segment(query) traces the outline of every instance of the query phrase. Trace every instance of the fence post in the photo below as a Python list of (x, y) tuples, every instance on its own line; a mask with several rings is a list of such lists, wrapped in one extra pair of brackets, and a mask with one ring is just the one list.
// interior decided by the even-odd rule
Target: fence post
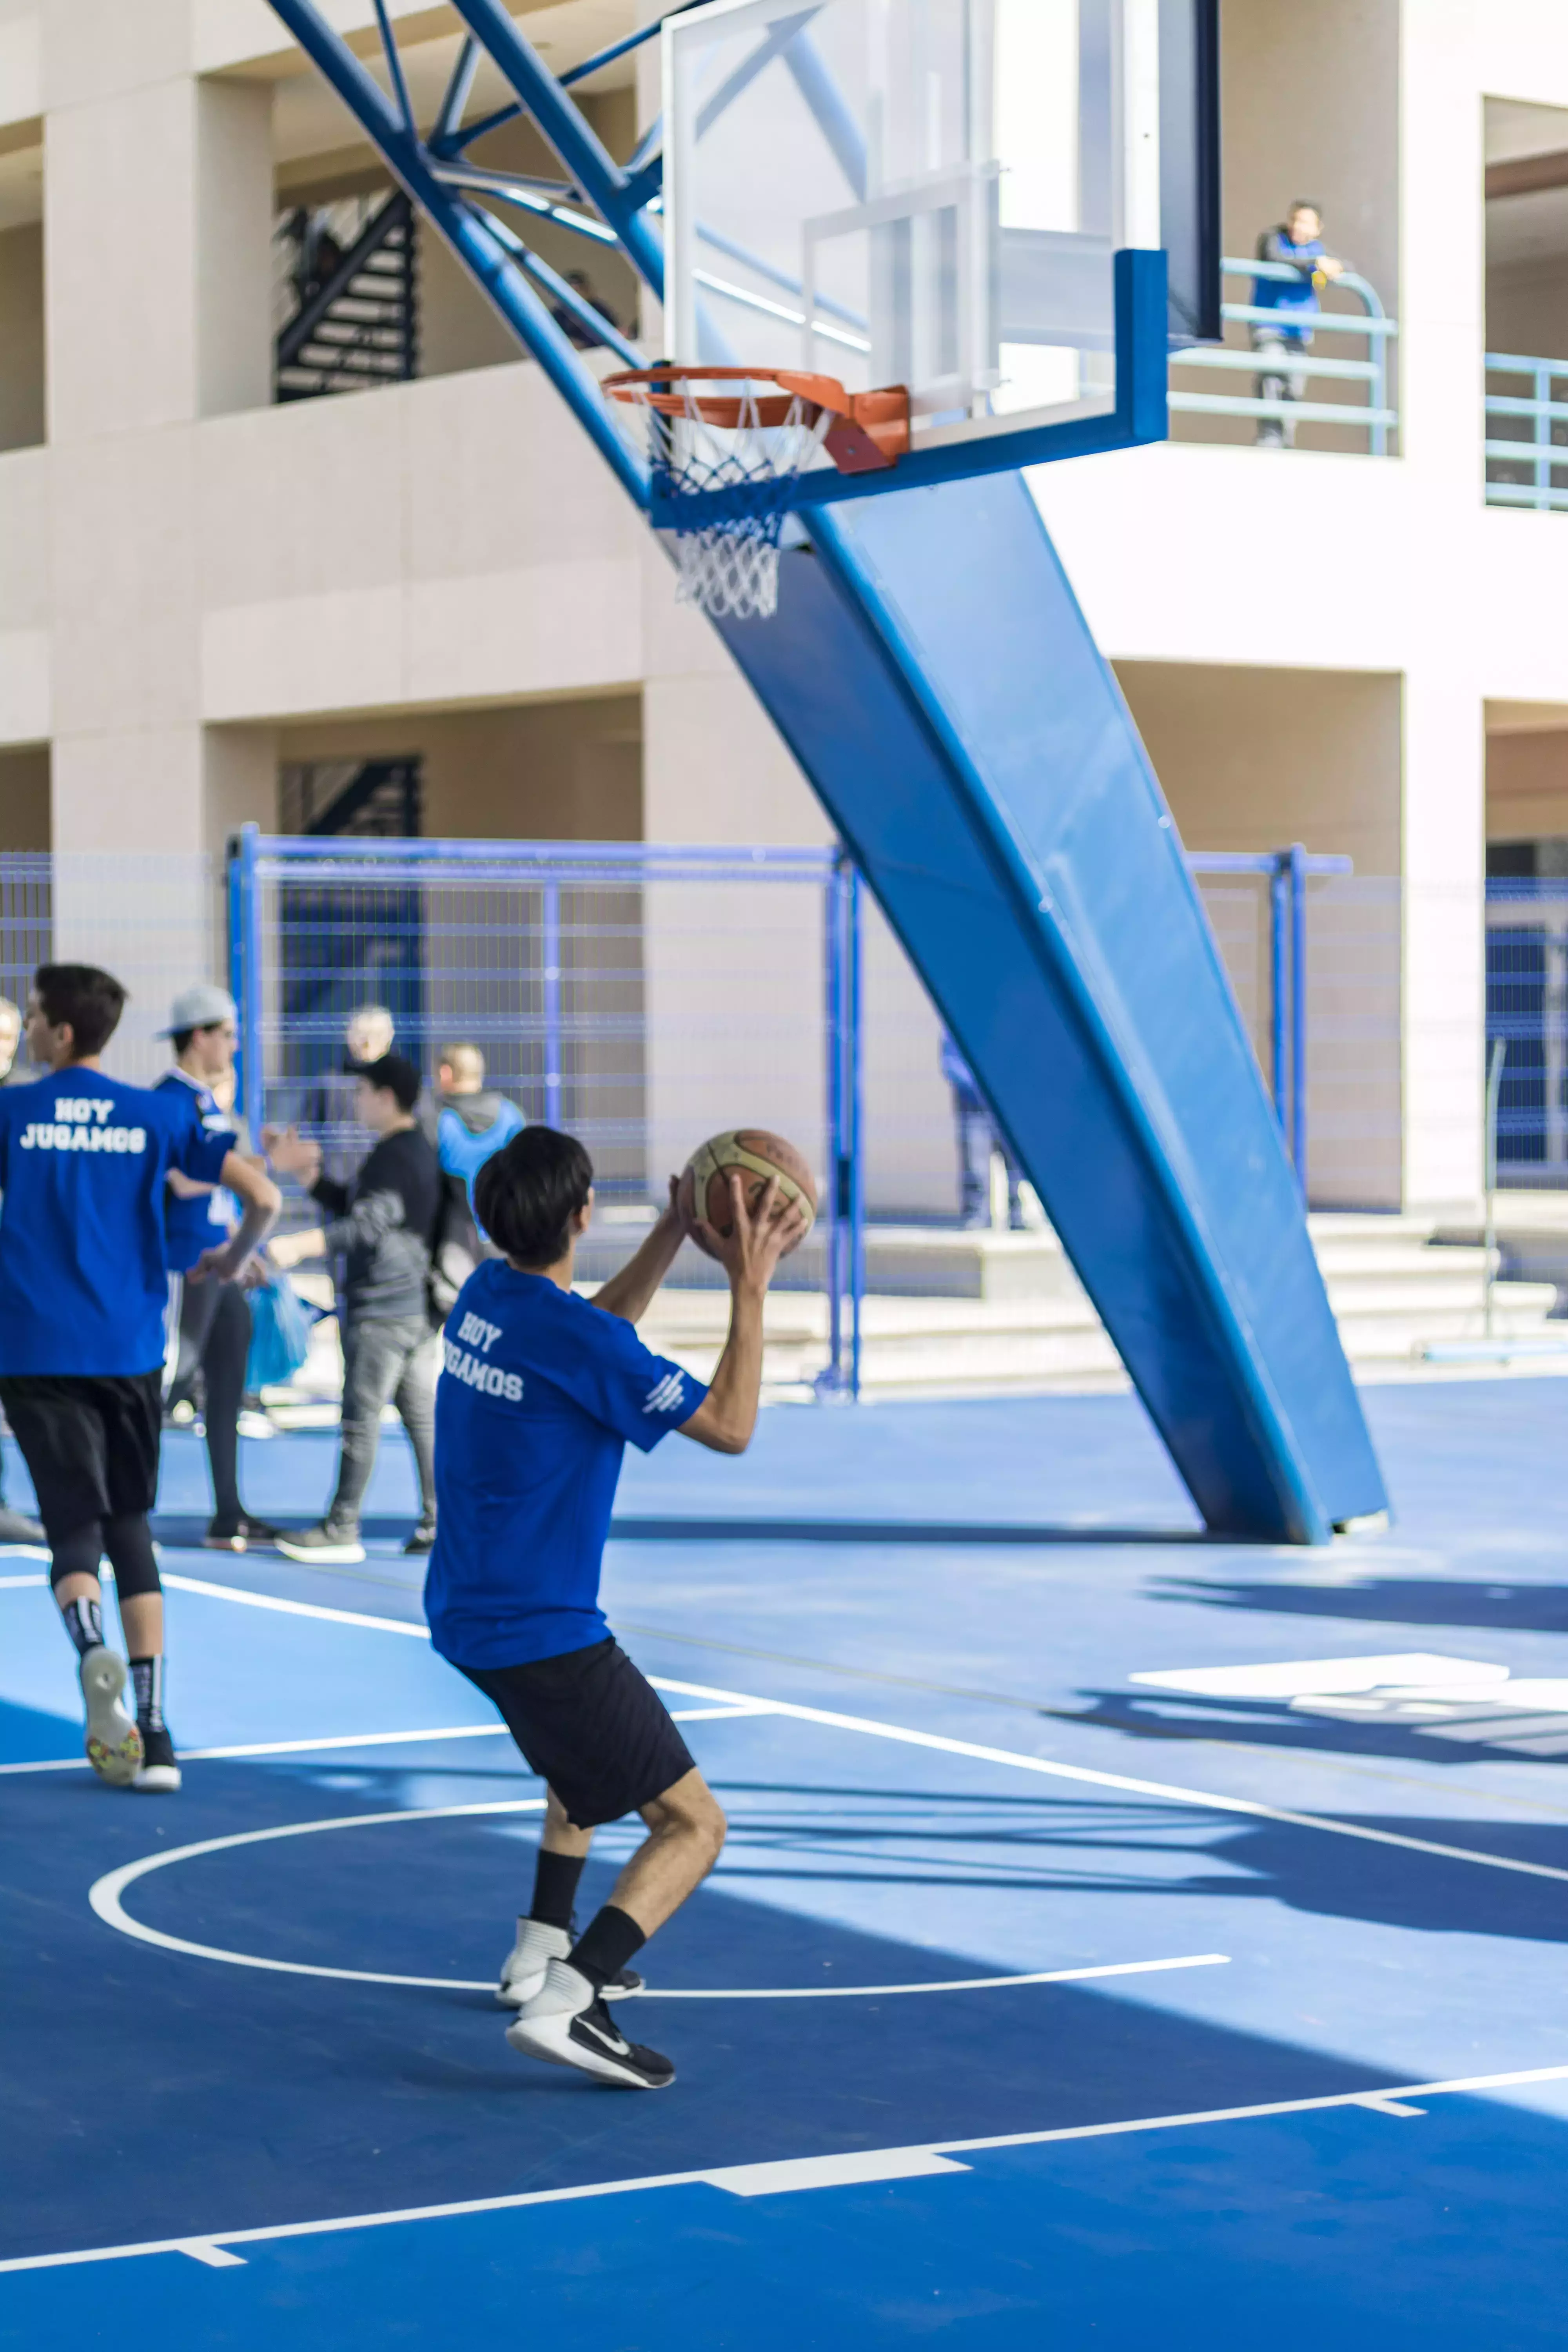
[(863, 1138), (863, 1015), (864, 970), (863, 881), (858, 867), (850, 866), (847, 898), (847, 1061), (848, 1099), (850, 1352), (849, 1394), (858, 1402), (861, 1390), (862, 1313), (865, 1286), (865, 1194)]
[(254, 1149), (258, 1149), (265, 1108), (265, 1073), (262, 1051), (261, 888), (258, 862), (259, 826), (250, 821), (230, 840), (227, 868), (229, 986), (238, 1013), (237, 1094)]
[(826, 1205), (826, 1278), (828, 1305), (828, 1360), (816, 1382), (819, 1395), (835, 1396), (840, 1391), (844, 1352), (843, 1307), (847, 1286), (843, 1253), (847, 1232), (847, 1192), (842, 1072), (844, 1018), (843, 955), (843, 860), (841, 852), (826, 882), (824, 903), (824, 961), (828, 1194)]
[(1537, 452), (1533, 465), (1534, 482), (1537, 494), (1534, 503), (1537, 510), (1548, 510), (1551, 506), (1551, 419), (1546, 412), (1552, 397), (1552, 370), (1548, 366), (1536, 368), (1533, 379), (1536, 410), (1533, 421), (1533, 437)]
[(1283, 1133), (1289, 1133), (1289, 1080), (1288, 1028), (1289, 973), (1287, 949), (1289, 888), (1288, 853), (1276, 853), (1269, 881), (1271, 1048), (1271, 1076), (1275, 1112)]
[(1290, 987), (1291, 1007), (1291, 1155), (1304, 1202), (1307, 1194), (1308, 1171), (1308, 1018), (1307, 997), (1307, 860), (1304, 846), (1298, 842), (1289, 852), (1291, 908)]
[(554, 1129), (562, 1129), (562, 987), (559, 882), (549, 880), (542, 886), (542, 963), (543, 1062), (544, 1123)]

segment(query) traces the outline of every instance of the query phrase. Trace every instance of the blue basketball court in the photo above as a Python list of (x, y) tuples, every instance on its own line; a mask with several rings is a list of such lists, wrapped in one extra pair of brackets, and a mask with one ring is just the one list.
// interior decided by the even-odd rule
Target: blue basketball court
[[(677, 1712), (732, 1822), (720, 1870), (650, 1948), (632, 2029), (677, 2060), (668, 2095), (623, 2094), (513, 2056), (490, 1989), (529, 1886), (542, 1795), (475, 1692), (430, 1653), (402, 1541), (414, 1510), (401, 1444), (384, 1448), (364, 1568), (322, 1571), (201, 1551), (206, 1469), (194, 1441), (168, 1446), (161, 1521), (171, 1605), (171, 1718), (188, 1761), (178, 1798), (111, 1793), (81, 1763), (71, 1660), (35, 1557), (1, 1560), (5, 1970), (3, 2342), (466, 2348), (502, 2330), (593, 2347), (1147, 2342), (1543, 2347), (1563, 2341), (1560, 2177), (1568, 2144), (1565, 1769), (1563, 1504), (1531, 1467), (1552, 1456), (1565, 1391), (1546, 1380), (1381, 1389), (1366, 1398), (1399, 1517), (1389, 1535), (1316, 1551), (1208, 1541), (1131, 1399), (1043, 1400), (766, 1414), (752, 1455), (728, 1465), (673, 1444), (627, 1470), (607, 1581), (611, 1619)], [(325, 1498), (334, 1452), (327, 1433), (247, 1447), (250, 1506), (304, 1523)], [(604, 1832), (583, 1892), (592, 1909), (631, 1840)]]

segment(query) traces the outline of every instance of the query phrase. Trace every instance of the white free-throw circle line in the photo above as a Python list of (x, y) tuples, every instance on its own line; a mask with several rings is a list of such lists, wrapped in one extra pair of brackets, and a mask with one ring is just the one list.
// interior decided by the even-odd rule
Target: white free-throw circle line
[[(232, 1834), (142, 1857), (98, 1879), (89, 1892), (89, 1907), (107, 1925), (132, 1938), (187, 1956), (274, 1972), (405, 1988), (494, 1991), (496, 1979), (462, 1980), (368, 1971), (281, 1960), (211, 1947), (166, 1934), (132, 1917), (121, 1900), (127, 1886), (155, 1871), (218, 1852), (297, 1836), (402, 1822), (467, 1818), (543, 1810), (544, 1799), (525, 1799), (339, 1817)], [(730, 1990), (680, 1989), (645, 1991), (643, 1998), (704, 2000), (767, 2000), (809, 1998), (873, 1998), (898, 1995), (989, 1990), (1228, 1964), (1229, 1956), (1210, 1953), (1170, 1958), (1092, 1965), (1078, 1969), (910, 1984)]]

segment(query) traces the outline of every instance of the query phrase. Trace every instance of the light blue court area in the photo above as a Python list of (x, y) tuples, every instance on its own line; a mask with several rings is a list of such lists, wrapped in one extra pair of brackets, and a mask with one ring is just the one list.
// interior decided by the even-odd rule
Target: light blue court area
[[(71, 1664), (35, 1559), (0, 1557), (0, 1788), (7, 2129), (0, 2147), (0, 2343), (318, 2348), (363, 2342), (442, 2352), (517, 2336), (600, 2352), (969, 2343), (978, 2347), (1385, 2345), (1436, 2352), (1560, 2345), (1566, 2289), (1560, 2186), (1568, 2155), (1568, 1503), (1530, 1466), (1556, 1458), (1568, 1389), (1550, 1380), (1372, 1391), (1367, 1402), (1399, 1516), (1389, 1534), (1313, 1551), (1206, 1541), (1130, 1399), (770, 1412), (750, 1456), (731, 1465), (674, 1443), (629, 1466), (606, 1577), (612, 1617), (677, 1714), (732, 1824), (720, 1871), (647, 1953), (647, 1994), (622, 2017), (679, 2066), (668, 2094), (620, 2094), (514, 2057), (489, 1988), (531, 1883), (541, 1794), (484, 1705), (423, 1638), (402, 1441), (384, 1449), (364, 1567), (330, 1573), (200, 1549), (207, 1492), (199, 1446), (170, 1444), (161, 1516), (171, 1621), (170, 1717), (189, 1766), (177, 1799), (112, 1795), (79, 1766)], [(327, 1491), (331, 1444), (306, 1436), (247, 1448), (250, 1507), (305, 1520)], [(583, 1897), (603, 1900), (632, 1832), (605, 1832)]]

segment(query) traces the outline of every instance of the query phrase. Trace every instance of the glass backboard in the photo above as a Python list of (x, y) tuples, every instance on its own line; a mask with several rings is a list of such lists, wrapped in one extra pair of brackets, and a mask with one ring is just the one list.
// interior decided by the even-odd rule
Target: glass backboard
[[(1211, 132), (1193, 83), (1212, 63), (1201, 36), (1215, 0), (716, 0), (665, 22), (666, 356), (676, 362), (796, 369), (837, 375), (851, 393), (901, 383), (910, 392), (912, 455), (1113, 414), (1118, 392), (1115, 253), (1122, 247), (1162, 247), (1168, 225), (1190, 243), (1204, 210), (1195, 181)], [(1194, 317), (1185, 333), (1218, 331)]]

